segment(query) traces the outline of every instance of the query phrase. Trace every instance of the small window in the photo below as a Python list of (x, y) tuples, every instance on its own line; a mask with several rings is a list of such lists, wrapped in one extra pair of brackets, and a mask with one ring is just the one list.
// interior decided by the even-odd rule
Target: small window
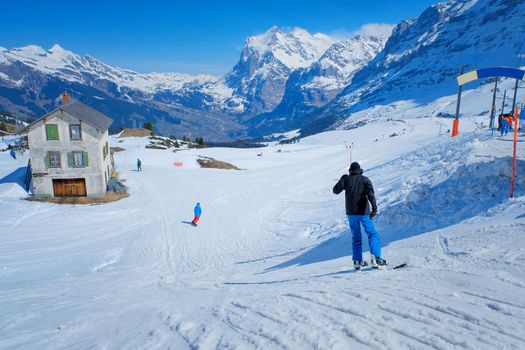
[(58, 129), (58, 125), (56, 124), (46, 124), (46, 136), (47, 140), (59, 140)]
[(73, 152), (69, 152), (67, 155), (68, 163), (68, 167), (73, 168), (80, 168), (84, 167), (84, 168), (89, 166), (88, 157), (88, 153), (86, 152), (79, 151), (75, 151)]
[(84, 153), (82, 152), (72, 152), (73, 154), (73, 167), (84, 167)]
[(56, 151), (49, 151), (47, 156), (48, 160), (48, 166), (51, 168), (61, 168), (60, 156), (60, 152)]
[(82, 139), (81, 134), (81, 128), (80, 124), (71, 124), (70, 126), (69, 124), (70, 135), (70, 139), (73, 140), (80, 140)]
[(109, 146), (107, 141), (103, 147), (103, 159), (105, 160), (109, 152)]

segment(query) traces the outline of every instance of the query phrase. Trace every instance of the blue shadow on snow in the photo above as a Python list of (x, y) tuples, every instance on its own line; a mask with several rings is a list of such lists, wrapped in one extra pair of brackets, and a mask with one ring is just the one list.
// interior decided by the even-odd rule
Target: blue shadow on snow
[(348, 235), (342, 234), (338, 236), (330, 238), (324, 241), (303, 253), (289, 260), (269, 268), (264, 271), (266, 272), (281, 269), (293, 266), (301, 266), (335, 259), (350, 255), (352, 250), (350, 236)]
[(25, 188), (25, 184), (24, 183), (25, 177), (27, 170), (27, 166), (23, 166), (18, 168), (11, 173), (0, 179), (0, 184), (7, 183), (15, 183), (19, 185), (23, 188)]
[[(383, 208), (374, 221), (382, 241), (383, 247), (393, 242), (457, 224), (467, 219), (485, 213), (490, 209), (508, 200), (510, 180), (511, 157), (505, 157), (486, 162), (468, 164), (461, 166), (446, 180), (431, 187), (423, 185), (412, 189), (400, 203)], [(335, 259), (351, 255), (351, 235), (346, 230), (339, 235), (328, 239), (289, 260), (265, 269), (263, 273), (295, 266), (301, 266)], [(518, 172), (516, 177), (515, 194), (519, 196), (525, 194), (525, 175)], [(525, 161), (518, 160), (517, 169), (525, 169)], [(363, 249), (367, 249), (366, 236), (363, 230)], [(256, 262), (262, 258), (240, 263)], [(283, 256), (289, 254), (281, 254), (273, 257)], [(294, 252), (305, 250), (299, 249)]]

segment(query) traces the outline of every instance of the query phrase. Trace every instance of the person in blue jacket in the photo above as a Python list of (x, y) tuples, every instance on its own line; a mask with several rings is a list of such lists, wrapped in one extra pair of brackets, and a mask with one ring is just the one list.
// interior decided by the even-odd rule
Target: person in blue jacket
[(197, 203), (194, 209), (194, 218), (191, 224), (196, 227), (199, 220), (202, 213), (202, 209), (200, 205), (200, 203)]
[(16, 159), (16, 153), (13, 148), (12, 150), (11, 148), (10, 152), (10, 156), (14, 158), (13, 159), (17, 160)]
[(141, 164), (142, 164), (140, 159), (137, 159), (137, 164), (136, 162), (137, 167), (137, 171), (142, 171), (142, 169)]

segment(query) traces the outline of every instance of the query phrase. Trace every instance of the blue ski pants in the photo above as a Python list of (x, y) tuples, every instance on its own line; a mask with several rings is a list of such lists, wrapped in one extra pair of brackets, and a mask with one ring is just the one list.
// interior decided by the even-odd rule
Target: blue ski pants
[(501, 135), (506, 134), (507, 134), (511, 126), (509, 122), (505, 120), (502, 123)]
[(369, 215), (348, 215), (349, 224), (352, 235), (352, 242), (353, 260), (362, 261), (362, 242), (361, 225), (362, 225), (367, 235), (370, 249), (370, 253), (378, 257), (381, 257), (381, 244), (380, 240), (379, 235), (376, 230), (373, 222)]

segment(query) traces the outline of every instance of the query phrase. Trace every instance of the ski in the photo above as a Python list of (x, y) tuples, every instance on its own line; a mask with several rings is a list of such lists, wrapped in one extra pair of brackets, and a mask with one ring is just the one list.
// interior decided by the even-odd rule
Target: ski
[(397, 265), (390, 267), (392, 266), (387, 265), (385, 266), (381, 266), (378, 268), (369, 268), (372, 270), (394, 270), (403, 268), (407, 266), (407, 263), (402, 263)]
[(344, 271), (355, 270), (356, 272), (360, 271), (379, 270), (394, 270), (403, 268), (408, 266), (408, 264), (406, 263), (402, 263), (391, 267), (389, 265), (383, 266), (378, 267), (380, 268), (374, 268), (370, 266), (364, 266), (359, 269), (354, 269), (354, 267), (352, 266), (344, 266), (340, 268), (340, 271)]
[(402, 263), (398, 265), (393, 267), (392, 269), (399, 269), (407, 266), (407, 263)]

